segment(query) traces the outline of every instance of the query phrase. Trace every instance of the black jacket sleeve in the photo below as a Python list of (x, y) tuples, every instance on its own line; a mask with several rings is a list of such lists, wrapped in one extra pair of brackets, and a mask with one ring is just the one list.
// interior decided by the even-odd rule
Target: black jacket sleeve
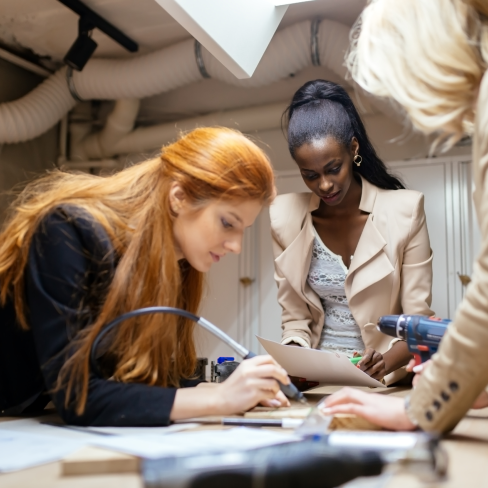
[(121, 383), (90, 376), (87, 405), (81, 417), (75, 413), (73, 405), (65, 409), (65, 390), (53, 391), (61, 367), (65, 360), (69, 345), (78, 330), (86, 325), (91, 316), (83, 311), (84, 299), (96, 286), (96, 280), (105, 273), (111, 272), (101, 265), (107, 257), (107, 246), (108, 238), (101, 227), (88, 218), (67, 216), (64, 211), (58, 210), (47, 217), (36, 232), (31, 246), (26, 274), (26, 295), (28, 311), (28, 319), (33, 335), (38, 358), (42, 371), (45, 383), (58, 412), (67, 423), (79, 425), (120, 426), (138, 426), (167, 425), (177, 389), (154, 387), (142, 384)]

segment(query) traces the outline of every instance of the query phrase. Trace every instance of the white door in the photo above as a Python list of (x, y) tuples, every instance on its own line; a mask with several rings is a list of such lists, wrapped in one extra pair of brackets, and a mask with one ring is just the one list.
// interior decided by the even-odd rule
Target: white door
[(452, 268), (449, 264), (449, 237), (451, 233), (449, 216), (452, 212), (452, 196), (449, 191), (450, 167), (442, 162), (426, 164), (411, 161), (391, 168), (392, 172), (400, 177), (408, 188), (422, 192), (425, 200), (425, 210), (429, 235), (434, 257), (433, 264), (432, 310), (440, 317), (450, 317), (450, 299), (449, 286), (453, 281)]
[(391, 171), (400, 176), (408, 188), (417, 190), (423, 193), (425, 198), (425, 210), (431, 245), (434, 254), (433, 265), (433, 293), (432, 308), (438, 316), (452, 318), (458, 305), (462, 299), (465, 288), (458, 275), (470, 275), (472, 271), (472, 264), (479, 248), (479, 233), (473, 212), (472, 193), (471, 162), (448, 158), (438, 159), (395, 162), (389, 164)]
[[(257, 335), (277, 341), (281, 339), (281, 308), (277, 302), (277, 290), (273, 276), (274, 268), (268, 208), (264, 208), (252, 228), (247, 230), (240, 256), (228, 255), (220, 262), (213, 266), (207, 276), (207, 292), (200, 314), (223, 330), (247, 348), (257, 353), (265, 353), (256, 338)], [(215, 360), (220, 356), (228, 356), (235, 357), (235, 353), (226, 345), (203, 330), (196, 330), (195, 337), (197, 345), (197, 354), (201, 357), (207, 357), (210, 361)], [(293, 171), (280, 173), (277, 178), (278, 193), (308, 191), (300, 175)]]
[[(259, 304), (259, 318), (258, 322), (259, 334), (263, 337), (278, 342), (281, 340), (281, 308), (277, 300), (277, 287), (274, 278), (274, 261), (270, 228), (270, 222), (268, 209), (265, 209), (261, 214), (257, 223), (259, 227), (259, 278), (258, 282), (260, 299)], [(295, 192), (305, 192), (309, 191), (298, 171), (278, 172), (276, 180), (278, 194), (283, 194)], [(264, 350), (259, 344), (258, 353), (264, 353)]]
[[(199, 314), (229, 334), (233, 339), (238, 340), (238, 323), (237, 319), (239, 312), (239, 256), (230, 254), (222, 260), (213, 265), (206, 278), (207, 284), (202, 308)], [(216, 359), (220, 356), (235, 356), (233, 351), (218, 339), (205, 330), (196, 325), (195, 338), (198, 356), (208, 358), (209, 362)], [(211, 371), (207, 367), (207, 374)]]

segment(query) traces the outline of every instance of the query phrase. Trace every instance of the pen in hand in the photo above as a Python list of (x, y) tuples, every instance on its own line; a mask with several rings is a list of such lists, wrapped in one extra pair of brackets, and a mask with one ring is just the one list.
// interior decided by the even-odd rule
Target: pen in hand
[(362, 358), (362, 356), (355, 356), (357, 357), (350, 358), (351, 363), (356, 366), (357, 366), (359, 362)]

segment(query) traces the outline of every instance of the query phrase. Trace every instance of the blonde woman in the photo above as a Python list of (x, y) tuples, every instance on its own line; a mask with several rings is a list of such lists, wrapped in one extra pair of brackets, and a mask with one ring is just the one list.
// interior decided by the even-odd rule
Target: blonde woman
[(481, 252), (475, 264), (472, 281), (442, 342), (439, 351), (425, 368), (412, 394), (406, 401), (345, 389), (330, 397), (325, 404), (327, 413), (350, 412), (365, 417), (378, 424), (393, 430), (407, 430), (419, 427), (424, 430), (442, 432), (450, 431), (471, 407), (488, 407), (488, 395), (484, 390), (488, 383), (488, 237), (488, 77), (488, 4), (482, 0), (376, 0), (368, 6), (361, 17), (359, 33), (350, 55), (351, 71), (358, 84), (373, 94), (391, 98), (403, 106), (415, 126), (426, 133), (438, 133), (447, 140), (449, 146), (465, 134), (473, 134), (473, 162), (475, 186), (474, 201), (482, 236)]
[(244, 229), (251, 225), (260, 211), (274, 196), (273, 171), (264, 153), (239, 132), (221, 128), (196, 129), (162, 150), (161, 156), (107, 177), (55, 172), (28, 185), (11, 209), (11, 215), (0, 237), (0, 412), (11, 415), (43, 408), (51, 398), (66, 423), (86, 425), (164, 425), (173, 420), (208, 414), (231, 414), (251, 408), (261, 401), (273, 407), (288, 403), (278, 388), (277, 380), (289, 383), (285, 371), (267, 355), (244, 361), (226, 382), (212, 388), (200, 388), (194, 378), (196, 359), (192, 321), (172, 316), (148, 316), (123, 322), (101, 346), (100, 363), (105, 379), (89, 374), (89, 352), (96, 336), (105, 325), (117, 316), (134, 309), (154, 305), (165, 305), (197, 312), (202, 296), (203, 273), (228, 253), (240, 253)]

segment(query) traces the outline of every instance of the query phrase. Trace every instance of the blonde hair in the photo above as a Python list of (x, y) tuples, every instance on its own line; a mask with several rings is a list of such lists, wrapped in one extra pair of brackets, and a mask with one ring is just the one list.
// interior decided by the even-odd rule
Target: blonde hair
[[(107, 232), (119, 261), (107, 292), (99, 304), (95, 321), (79, 331), (75, 341), (75, 353), (68, 358), (58, 378), (58, 388), (66, 387), (65, 401), (76, 399), (77, 414), (83, 413), (88, 393), (89, 353), (95, 337), (106, 324), (117, 316), (134, 309), (154, 305), (180, 307), (196, 314), (202, 297), (203, 275), (185, 262), (182, 266), (176, 259), (173, 232), (173, 216), (169, 202), (169, 191), (173, 182), (178, 182), (190, 201), (200, 207), (210, 201), (220, 199), (255, 199), (266, 205), (275, 195), (273, 172), (269, 160), (261, 150), (238, 131), (224, 128), (201, 128), (188, 133), (176, 142), (163, 148), (160, 158), (149, 160), (108, 177), (54, 172), (28, 185), (13, 206), (10, 217), (0, 235), (0, 303), (5, 304), (8, 297), (13, 296), (17, 317), (24, 328), (28, 327), (25, 312), (24, 277), (33, 236), (43, 219), (59, 205), (67, 204), (90, 214)], [(161, 386), (179, 386), (179, 378), (192, 376), (196, 367), (196, 354), (193, 339), (193, 323), (185, 319), (168, 316), (147, 316), (122, 322), (111, 339), (108, 354), (115, 364), (114, 379), (125, 382), (137, 382)]]
[(353, 78), (363, 89), (377, 96), (391, 98), (403, 106), (415, 127), (428, 134), (439, 133), (451, 145), (472, 129), (477, 91), (488, 64), (488, 6), (484, 0), (373, 0), (364, 10), (351, 34), (351, 48), (347, 58), (347, 63)]

